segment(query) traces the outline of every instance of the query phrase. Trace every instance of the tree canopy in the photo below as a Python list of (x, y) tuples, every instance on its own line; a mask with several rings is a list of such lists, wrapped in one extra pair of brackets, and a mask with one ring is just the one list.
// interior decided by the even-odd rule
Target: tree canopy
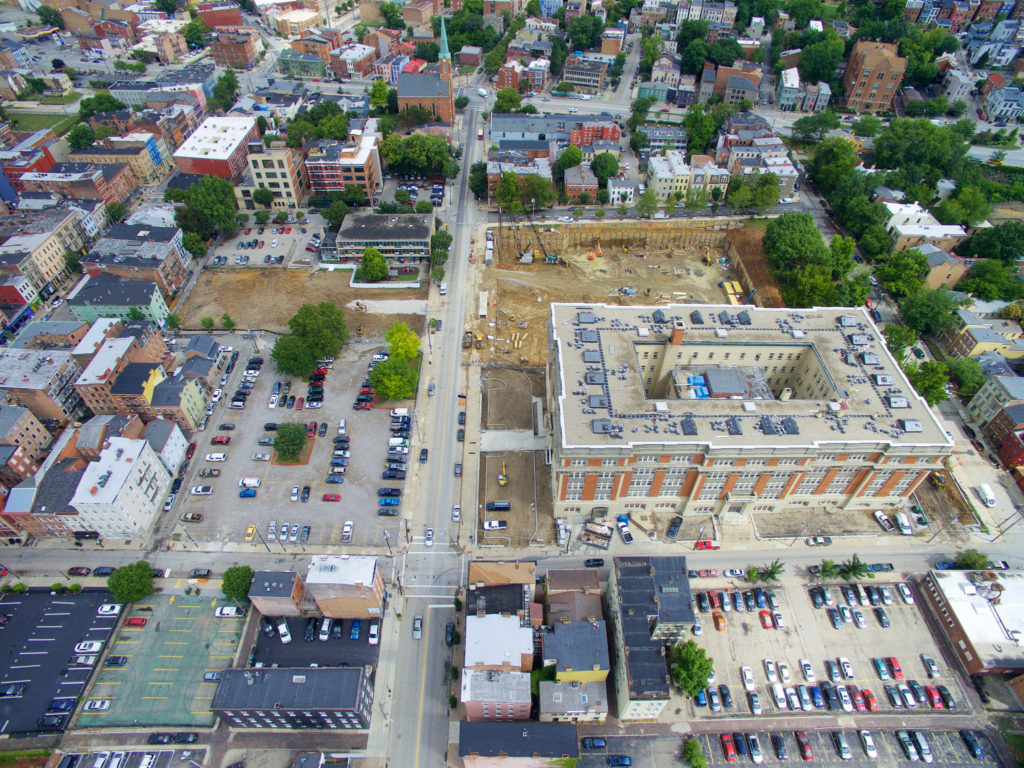
[(308, 437), (304, 425), (294, 422), (287, 422), (279, 425), (274, 437), (274, 449), (278, 456), (285, 460), (293, 460), (300, 455), (306, 444)]
[(236, 220), (237, 204), (233, 186), (228, 180), (212, 176), (204, 176), (200, 182), (177, 194), (184, 206), (175, 209), (175, 221), (186, 232), (192, 232), (207, 240), (219, 230), (225, 236), (235, 233), (238, 225)]
[(957, 297), (945, 287), (934, 290), (922, 290), (904, 297), (899, 304), (904, 324), (921, 334), (935, 335), (952, 326), (954, 320), (952, 312), (960, 303)]
[[(98, 112), (115, 111), (123, 110), (127, 108), (125, 104), (108, 93), (101, 93), (97, 95), (89, 98), (85, 98), (79, 101), (79, 120), (85, 122), (92, 116)], [(48, 6), (40, 6), (44, 9)]]
[(144, 560), (140, 560), (135, 563), (118, 568), (108, 578), (107, 587), (117, 602), (126, 604), (136, 602), (154, 593), (152, 566)]
[(222, 576), (221, 590), (225, 597), (236, 602), (242, 602), (247, 600), (250, 587), (253, 577), (253, 569), (246, 565), (228, 567)]
[(376, 282), (384, 280), (387, 276), (388, 269), (386, 259), (378, 249), (371, 247), (367, 247), (364, 251), (357, 277), (362, 282)]
[(876, 274), (884, 289), (896, 297), (901, 297), (914, 293), (923, 287), (930, 269), (928, 259), (919, 250), (914, 249), (894, 253), (883, 263), (877, 267)]
[(271, 355), (278, 370), (289, 375), (304, 376), (312, 372), (317, 359), (336, 356), (349, 337), (344, 315), (338, 306), (330, 302), (322, 302), (316, 305), (304, 303), (289, 321), (290, 334), (283, 335), (276, 342)]
[(705, 650), (692, 640), (688, 640), (669, 648), (668, 657), (671, 678), (674, 684), (684, 692), (691, 696), (696, 696), (698, 692), (707, 687), (707, 681), (714, 669), (714, 663), (707, 655)]
[(396, 357), (392, 357), (387, 360), (378, 363), (370, 374), (369, 379), (379, 399), (388, 400), (401, 400), (410, 398), (415, 393), (418, 377), (415, 369), (411, 366), (410, 362)]
[(420, 338), (403, 322), (395, 322), (385, 330), (384, 339), (389, 345), (391, 357), (406, 361), (411, 360), (419, 354), (420, 344)]
[(83, 150), (92, 146), (95, 140), (95, 135), (92, 128), (86, 123), (79, 123), (68, 133), (66, 139), (70, 147), (75, 150)]
[(1008, 264), (1014, 264), (1024, 251), (1024, 222), (1013, 220), (1002, 223), (990, 228), (979, 229), (956, 248), (957, 254), (965, 258), (984, 258), (998, 260)]

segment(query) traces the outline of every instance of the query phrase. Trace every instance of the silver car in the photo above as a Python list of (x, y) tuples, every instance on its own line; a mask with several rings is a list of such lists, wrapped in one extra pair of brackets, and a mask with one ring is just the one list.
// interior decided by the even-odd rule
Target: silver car
[(423, 619), (422, 615), (415, 615), (413, 621), (412, 635), (414, 639), (418, 640), (422, 638)]

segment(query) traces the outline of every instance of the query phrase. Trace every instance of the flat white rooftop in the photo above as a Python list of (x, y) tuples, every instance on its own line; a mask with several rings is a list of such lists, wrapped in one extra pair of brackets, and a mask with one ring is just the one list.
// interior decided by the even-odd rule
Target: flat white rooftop
[[(1024, 668), (1024, 571), (949, 571), (932, 571), (932, 578), (941, 590), (947, 606), (954, 614), (973, 645), (978, 656), (987, 666)], [(995, 573), (996, 579), (989, 579), (989, 574)]]
[(372, 585), (378, 558), (369, 556), (325, 556), (315, 556), (311, 561), (306, 578), (306, 584)]
[(255, 126), (255, 119), (250, 117), (208, 117), (196, 130), (174, 153), (174, 157), (197, 158), (220, 160), (227, 160), (244, 143)]

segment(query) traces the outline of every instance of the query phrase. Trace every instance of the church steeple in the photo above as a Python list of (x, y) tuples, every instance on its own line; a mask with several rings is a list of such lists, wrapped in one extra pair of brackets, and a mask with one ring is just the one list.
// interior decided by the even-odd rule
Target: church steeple
[(440, 75), (441, 79), (451, 82), (452, 78), (452, 65), (445, 24), (443, 16), (441, 17), (440, 34), (439, 60)]

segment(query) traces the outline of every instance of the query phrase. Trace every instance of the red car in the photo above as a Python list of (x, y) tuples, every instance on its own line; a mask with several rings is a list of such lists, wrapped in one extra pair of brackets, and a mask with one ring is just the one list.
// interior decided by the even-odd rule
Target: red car
[(872, 692), (868, 689), (864, 689), (862, 691), (867, 709), (871, 712), (877, 712), (879, 709), (877, 701)]
[(707, 593), (708, 599), (712, 610), (717, 610), (721, 608), (721, 604), (719, 595), (716, 591), (712, 590)]
[(125, 622), (125, 626), (130, 627), (143, 627), (147, 624), (148, 619), (144, 617), (129, 617)]
[(888, 657), (887, 661), (889, 665), (893, 679), (897, 681), (904, 681), (904, 676), (898, 660), (894, 657)]
[(69, 576), (88, 576), (91, 571), (90, 567), (73, 567), (69, 568), (67, 572)]
[(737, 756), (734, 743), (730, 734), (724, 733), (721, 736), (722, 749), (724, 758), (729, 762), (734, 762), (737, 760)]
[(251, 228), (246, 228), (245, 230), (245, 234), (248, 235), (251, 233)]
[(323, 494), (322, 501), (329, 502), (338, 502), (342, 499), (339, 494)]
[(800, 731), (795, 731), (794, 733), (799, 751), (803, 760), (808, 761), (813, 761), (814, 759), (813, 752), (806, 732)]
[(866, 701), (864, 696), (860, 689), (853, 685), (848, 685), (847, 688), (855, 709), (859, 712), (863, 712), (867, 710)]
[(700, 550), (716, 550), (720, 549), (720, 545), (712, 541), (708, 540), (701, 540), (696, 542), (695, 549)]
[(284, 230), (284, 234), (290, 234), (291, 232), (291, 227), (285, 227)]
[(368, 402), (358, 402), (353, 405), (353, 409), (360, 410), (368, 410), (372, 409), (372, 404)]
[(359, 390), (359, 394), (375, 395), (375, 390), (371, 388), (365, 387)]
[(299, 397), (296, 402), (295, 409), (298, 410), (302, 410), (304, 406), (305, 401), (304, 397)]
[(726, 631), (726, 626), (723, 613), (714, 610), (713, 615), (713, 621), (716, 631)]
[(764, 629), (771, 629), (775, 628), (771, 612), (767, 610), (761, 610), (760, 613), (760, 620)]
[(193, 442), (188, 445), (186, 452), (186, 458), (192, 458), (197, 448), (197, 442)]
[(315, 437), (317, 428), (317, 422), (313, 421), (308, 423), (306, 427), (307, 435), (310, 437)]
[(328, 371), (327, 369), (323, 367), (318, 367), (320, 368), (315, 369), (314, 374), (327, 375)]
[(944, 705), (938, 690), (935, 686), (926, 686), (925, 689), (926, 694), (933, 709), (937, 709), (939, 710), (944, 709)]
[(716, 578), (720, 575), (718, 571), (713, 569), (706, 569), (698, 571), (698, 576), (701, 578)]
[(264, 246), (264, 240), (259, 240), (258, 243), (258, 248), (262, 249)]
[(875, 305), (872, 299), (868, 298), (865, 303), (867, 308), (870, 309), (874, 309)]

